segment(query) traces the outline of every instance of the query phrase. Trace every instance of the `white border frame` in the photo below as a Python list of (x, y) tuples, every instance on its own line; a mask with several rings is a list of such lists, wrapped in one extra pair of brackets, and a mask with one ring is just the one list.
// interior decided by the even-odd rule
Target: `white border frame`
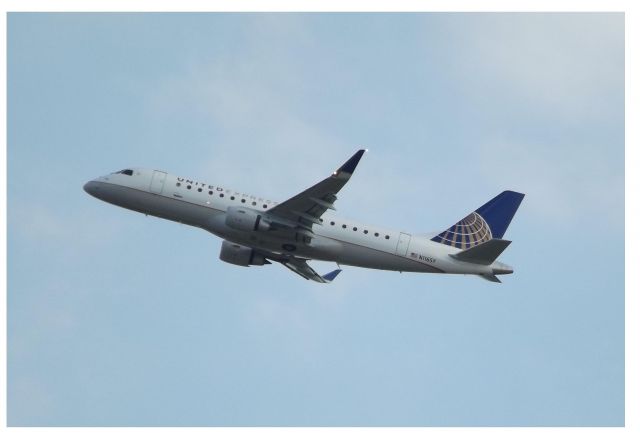
[[(631, 291), (638, 291), (638, 229), (627, 224), (638, 223), (638, 197), (633, 189), (638, 184), (638, 133), (637, 122), (640, 118), (638, 111), (639, 92), (637, 84), (638, 70), (638, 30), (639, 26), (637, 1), (566, 1), (561, 0), (521, 1), (496, 0), (479, 2), (467, 0), (453, 1), (433, 1), (403, 0), (389, 1), (373, 0), (368, 2), (353, 0), (300, 1), (284, 0), (267, 1), (251, 0), (202, 1), (198, 0), (160, 0), (156, 1), (106, 0), (83, 1), (63, 0), (54, 2), (39, 0), (3, 1), (4, 13), (0, 21), (2, 32), (2, 98), (7, 109), (7, 12), (118, 11), (132, 12), (227, 11), (257, 12), (276, 11), (335, 11), (339, 12), (354, 11), (384, 12), (389, 11), (433, 12), (442, 11), (508, 11), (512, 12), (549, 11), (617, 11), (625, 13), (625, 428), (578, 428), (582, 435), (614, 435), (638, 433), (638, 405), (639, 381), (637, 377), (639, 340), (638, 317), (640, 313), (637, 294)], [(6, 428), (7, 385), (6, 348), (7, 323), (6, 293), (7, 213), (7, 163), (6, 159), (7, 123), (6, 114), (0, 123), (0, 130), (3, 135), (5, 148), (0, 155), (0, 171), (5, 185), (0, 192), (2, 231), (0, 235), (0, 242), (4, 247), (5, 262), (0, 264), (0, 275), (4, 299), (0, 305), (4, 317), (0, 332), (0, 349), (5, 353), (0, 368), (0, 384), (4, 390), (4, 407), (0, 412), (0, 418)], [(429, 428), (428, 432), (440, 435), (478, 434), (495, 436), (519, 434), (524, 435), (542, 432), (557, 435), (576, 431), (575, 428), (462, 428)], [(329, 433), (379, 435), (423, 435), (425, 429), (418, 428), (304, 428), (305, 434), (323, 436)], [(153, 431), (163, 435), (178, 433), (209, 435), (213, 430), (209, 428), (89, 428), (92, 434), (132, 433)], [(299, 435), (302, 430), (295, 428), (215, 428), (216, 433), (226, 435), (242, 435), (256, 432), (267, 435)], [(47, 433), (62, 435), (87, 435), (87, 428), (47, 428)], [(30, 434), (41, 428), (7, 428), (9, 434)]]

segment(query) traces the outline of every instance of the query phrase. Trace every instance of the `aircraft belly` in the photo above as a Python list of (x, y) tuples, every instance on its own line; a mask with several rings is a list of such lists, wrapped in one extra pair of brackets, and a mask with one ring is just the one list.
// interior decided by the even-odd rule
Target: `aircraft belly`
[(248, 233), (231, 229), (225, 224), (224, 213), (216, 209), (130, 188), (108, 184), (110, 192), (104, 194), (104, 200), (135, 211), (186, 224), (203, 228), (222, 238), (241, 244), (277, 253), (289, 254), (299, 257), (323, 261), (331, 261), (346, 265), (384, 270), (414, 272), (442, 272), (442, 270), (430, 265), (418, 262), (410, 258), (365, 246), (320, 236), (312, 239), (310, 244), (295, 241), (282, 235), (268, 231)]
[(443, 271), (431, 265), (421, 263), (406, 257), (401, 256), (367, 247), (348, 243), (344, 243), (344, 249), (337, 261), (340, 264), (384, 270), (415, 272), (423, 272), (440, 273)]
[(418, 272), (442, 272), (442, 270), (427, 264), (421, 263), (409, 258), (369, 247), (324, 237), (319, 235), (312, 239), (310, 243), (298, 242), (290, 238), (286, 238), (278, 233), (269, 231), (242, 232), (230, 228), (225, 224), (224, 215), (220, 214), (210, 218), (206, 229), (220, 237), (236, 243), (280, 254), (288, 254), (298, 257), (316, 260), (335, 262), (346, 265), (395, 271)]
[(361, 245), (324, 237), (319, 235), (311, 240), (310, 244), (295, 241), (277, 232), (259, 231), (249, 233), (232, 229), (225, 225), (225, 214), (218, 210), (157, 195), (139, 192), (129, 193), (128, 200), (131, 204), (137, 206), (144, 205), (145, 210), (141, 212), (203, 228), (220, 237), (236, 243), (277, 253), (290, 254), (294, 256), (360, 267), (395, 271), (440, 273), (444, 270), (428, 264), (418, 262), (405, 256), (401, 256), (381, 250)]

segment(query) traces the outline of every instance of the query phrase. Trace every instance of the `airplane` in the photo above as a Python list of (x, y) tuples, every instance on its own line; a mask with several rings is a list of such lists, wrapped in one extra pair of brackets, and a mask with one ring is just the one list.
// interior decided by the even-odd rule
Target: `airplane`
[(344, 265), (392, 271), (476, 275), (492, 282), (501, 282), (497, 275), (513, 274), (513, 268), (496, 260), (511, 242), (502, 238), (525, 194), (512, 191), (504, 191), (448, 228), (429, 234), (413, 234), (338, 217), (333, 213), (338, 193), (350, 179), (365, 151), (361, 149), (328, 177), (302, 192), (281, 203), (162, 171), (142, 168), (128, 168), (88, 181), (83, 188), (88, 194), (106, 202), (141, 213), (201, 228), (223, 239), (219, 256), (222, 261), (244, 267), (279, 263), (306, 279), (328, 284), (341, 272), (340, 268), (324, 275), (319, 274), (309, 266), (308, 261), (315, 260), (335, 262), (340, 267)]

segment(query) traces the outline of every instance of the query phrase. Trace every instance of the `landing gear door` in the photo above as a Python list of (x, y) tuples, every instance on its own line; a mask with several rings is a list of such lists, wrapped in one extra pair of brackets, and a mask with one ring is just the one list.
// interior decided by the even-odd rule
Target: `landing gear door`
[(403, 233), (400, 233), (400, 234), (396, 250), (396, 254), (402, 256), (406, 256), (407, 251), (410, 243), (411, 235)]
[(154, 170), (150, 186), (150, 190), (152, 193), (161, 194), (165, 183), (167, 173), (160, 171)]

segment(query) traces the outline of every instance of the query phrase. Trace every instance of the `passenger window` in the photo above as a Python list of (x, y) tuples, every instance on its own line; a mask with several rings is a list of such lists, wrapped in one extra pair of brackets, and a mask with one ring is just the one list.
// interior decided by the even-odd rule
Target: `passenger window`
[(368, 230), (365, 229), (363, 232), (365, 233), (363, 234), (368, 234)]
[(379, 234), (377, 231), (374, 235), (376, 236), (374, 237), (378, 237), (379, 235)]
[(210, 195), (214, 194), (212, 193), (214, 192), (210, 190), (208, 193)]
[(224, 194), (222, 193), (220, 193), (219, 197), (222, 198), (224, 197)]
[(198, 192), (202, 192), (202, 188), (198, 188)]
[(344, 229), (348, 228), (347, 227), (346, 224), (343, 224), (342, 227)]
[(357, 231), (357, 227), (353, 227), (353, 231)]
[(265, 209), (268, 207), (266, 206), (268, 205), (264, 204), (261, 206)]
[(390, 238), (389, 235), (386, 235), (385, 238), (386, 239), (388, 240)]
[(179, 183), (178, 181), (176, 184), (177, 187), (180, 187), (181, 185), (180, 181)]
[(241, 199), (241, 202), (244, 203), (246, 202), (246, 199), (242, 198), (244, 199)]
[(230, 198), (231, 200), (235, 200), (235, 196), (231, 196)]
[(191, 189), (191, 185), (187, 185), (187, 189)]
[(334, 226), (336, 224), (334, 223), (336, 222), (332, 221), (330, 222), (331, 226)]
[(253, 203), (252, 201), (252, 205), (255, 206), (256, 204), (255, 200)]

